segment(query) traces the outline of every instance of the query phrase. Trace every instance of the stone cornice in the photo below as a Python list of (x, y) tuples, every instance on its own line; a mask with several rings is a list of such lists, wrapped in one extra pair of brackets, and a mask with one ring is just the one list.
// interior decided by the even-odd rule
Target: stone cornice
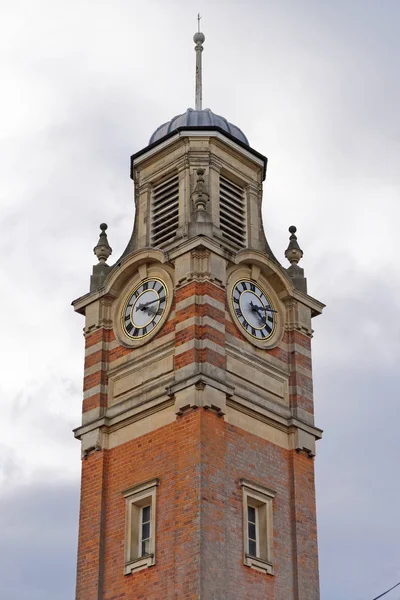
[(252, 402), (234, 395), (234, 389), (229, 385), (212, 379), (202, 374), (188, 378), (184, 381), (168, 386), (166, 392), (151, 401), (122, 410), (112, 416), (104, 415), (74, 429), (75, 438), (80, 439), (85, 435), (100, 428), (106, 435), (174, 405), (175, 401), (175, 394), (191, 386), (209, 386), (226, 394), (226, 405), (248, 416), (271, 426), (289, 435), (294, 433), (299, 429), (316, 439), (320, 439), (323, 433), (321, 429), (307, 423), (293, 415), (285, 417)]
[(75, 438), (80, 439), (86, 434), (97, 429), (101, 428), (104, 433), (109, 433), (151, 415), (163, 410), (169, 406), (173, 406), (174, 402), (173, 398), (167, 397), (164, 392), (162, 396), (144, 404), (126, 409), (111, 417), (106, 414), (87, 423), (78, 427), (73, 430)]
[(293, 433), (295, 430), (299, 429), (311, 435), (316, 439), (321, 439), (323, 431), (315, 426), (312, 426), (295, 417), (286, 418), (276, 414), (262, 407), (258, 406), (256, 407), (253, 403), (247, 402), (242, 399), (239, 402), (237, 398), (228, 397), (226, 401), (227, 406), (254, 418), (271, 426), (287, 434)]
[(279, 294), (280, 299), (286, 303), (286, 302), (294, 299), (304, 305), (311, 309), (311, 317), (317, 316), (321, 314), (326, 305), (311, 296), (293, 288), (290, 293), (291, 294), (286, 294), (283, 292)]
[(178, 141), (190, 137), (207, 137), (215, 139), (234, 150), (245, 158), (263, 168), (263, 178), (265, 178), (267, 162), (267, 158), (262, 155), (258, 152), (250, 147), (246, 147), (228, 136), (225, 132), (219, 131), (218, 128), (199, 128), (195, 129), (189, 128), (178, 128), (176, 132), (165, 139), (134, 154), (131, 158), (131, 175), (132, 177), (134, 167), (140, 164), (151, 158), (162, 150), (165, 150)]

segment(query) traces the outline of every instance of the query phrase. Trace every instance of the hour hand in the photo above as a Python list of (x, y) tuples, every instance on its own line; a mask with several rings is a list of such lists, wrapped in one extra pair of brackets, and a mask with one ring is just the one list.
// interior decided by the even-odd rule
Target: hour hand
[(266, 317), (265, 314), (260, 313), (261, 306), (256, 305), (252, 303), (254, 302), (250, 301), (250, 306), (253, 312), (256, 312), (259, 319), (264, 325), (266, 321)]
[(250, 302), (250, 306), (253, 312), (258, 312), (263, 309), (261, 308), (263, 307), (254, 304), (251, 300)]
[(140, 304), (137, 306), (136, 307), (136, 311), (141, 310), (143, 311), (148, 310), (148, 306), (158, 301), (160, 299), (156, 298), (155, 300), (152, 300), (148, 302)]

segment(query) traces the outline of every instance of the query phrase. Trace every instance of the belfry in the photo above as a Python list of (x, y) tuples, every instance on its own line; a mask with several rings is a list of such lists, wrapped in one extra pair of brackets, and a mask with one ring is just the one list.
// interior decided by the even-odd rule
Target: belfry
[(205, 37), (199, 30), (194, 37), (196, 56), (196, 106), (157, 128), (146, 147), (130, 157), (135, 207), (133, 233), (121, 257), (112, 265), (108, 264), (111, 253), (106, 224), (102, 224), (89, 292), (73, 302), (74, 309), (85, 316), (85, 362), (82, 424), (74, 431), (83, 449), (76, 600), (319, 600), (319, 588), (314, 473), (315, 443), (322, 433), (314, 424), (311, 356), (312, 318), (321, 313), (324, 305), (307, 294), (306, 278), (299, 262), (303, 257), (293, 225), (285, 255), (291, 265), (281, 266), (268, 244), (262, 224), (261, 206), (267, 159), (252, 147), (241, 129), (202, 106), (202, 54)]

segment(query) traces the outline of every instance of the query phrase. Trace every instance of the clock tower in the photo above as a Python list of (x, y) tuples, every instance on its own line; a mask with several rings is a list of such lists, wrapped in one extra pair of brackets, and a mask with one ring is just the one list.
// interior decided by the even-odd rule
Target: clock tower
[(196, 105), (155, 130), (147, 146), (131, 157), (131, 174), (134, 184), (135, 215), (132, 235), (122, 256), (109, 266), (111, 251), (104, 223), (94, 251), (99, 261), (94, 267), (89, 292), (72, 303), (76, 311), (85, 316), (85, 362), (82, 424), (74, 431), (82, 446), (82, 472), (76, 600), (319, 600), (319, 589), (314, 474), (315, 442), (322, 432), (314, 425), (311, 360), (312, 317), (321, 313), (324, 305), (308, 295), (295, 228), (291, 226), (289, 244), (285, 254), (291, 266), (283, 267), (270, 250), (262, 225), (261, 206), (267, 159), (252, 147), (240, 129), (201, 105), (201, 64), (204, 36), (200, 31), (194, 37), (196, 56)]

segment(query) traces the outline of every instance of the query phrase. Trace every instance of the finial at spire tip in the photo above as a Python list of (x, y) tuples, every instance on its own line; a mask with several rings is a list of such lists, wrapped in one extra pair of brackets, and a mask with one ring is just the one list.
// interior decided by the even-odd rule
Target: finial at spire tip
[(199, 12), (197, 17), (198, 23), (198, 31), (194, 34), (193, 39), (193, 40), (196, 44), (196, 45), (200, 46), (204, 43), (205, 39), (205, 35), (200, 31), (200, 21), (202, 17), (201, 16)]

